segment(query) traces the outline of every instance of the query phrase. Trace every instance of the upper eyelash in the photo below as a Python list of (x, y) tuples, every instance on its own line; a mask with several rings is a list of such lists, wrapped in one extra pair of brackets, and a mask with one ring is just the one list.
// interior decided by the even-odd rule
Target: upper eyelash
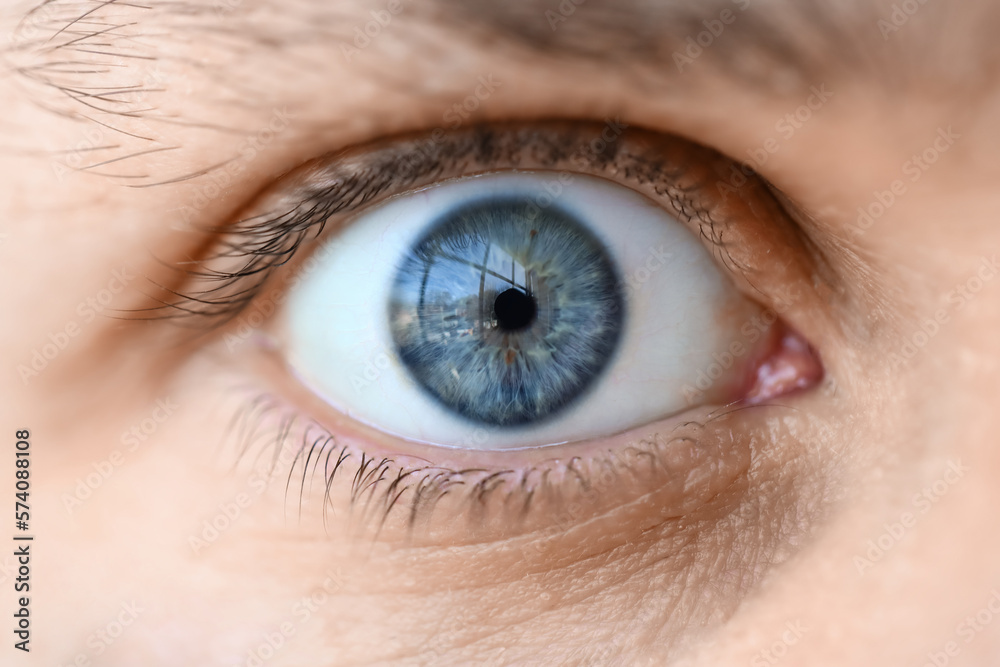
[(532, 158), (544, 167), (582, 161), (580, 168), (607, 169), (610, 165), (638, 183), (657, 183), (656, 192), (667, 199), (680, 218), (699, 221), (700, 235), (721, 254), (729, 269), (739, 269), (727, 251), (723, 231), (695, 191), (699, 186), (678, 187), (675, 182), (688, 173), (688, 165), (671, 164), (661, 158), (619, 151), (619, 142), (608, 142), (605, 152), (581, 151), (583, 141), (604, 125), (550, 121), (532, 124), (498, 124), (478, 126), (445, 135), (443, 141), (410, 137), (387, 141), (359, 155), (348, 154), (319, 158), (304, 166), (322, 166), (323, 178), (298, 184), (282, 197), (278, 210), (266, 211), (229, 224), (205, 229), (206, 234), (219, 238), (207, 256), (176, 265), (185, 287), (178, 289), (156, 284), (161, 293), (152, 307), (131, 311), (135, 319), (207, 320), (216, 326), (226, 323), (253, 302), (274, 270), (289, 263), (307, 243), (321, 235), (332, 217), (357, 211), (387, 192), (399, 192), (435, 178), (466, 161), (484, 171), (501, 159), (514, 169), (522, 151), (530, 150)]
[[(402, 192), (464, 166), (473, 166), (472, 172), (487, 171), (498, 160), (506, 160), (508, 168), (516, 168), (518, 152), (529, 151), (534, 165), (578, 167), (583, 170), (609, 169), (629, 181), (648, 186), (670, 203), (679, 218), (694, 222), (702, 238), (717, 252), (730, 270), (740, 270), (728, 251), (724, 224), (717, 223), (693, 167), (706, 167), (712, 159), (726, 160), (715, 152), (683, 142), (701, 152), (681, 153), (689, 163), (662, 155), (638, 141), (638, 151), (623, 150), (619, 144), (602, 153), (580, 154), (581, 141), (594, 136), (595, 124), (550, 122), (539, 124), (502, 124), (476, 127), (451, 134), (443, 143), (410, 138), (394, 139), (362, 151), (317, 159), (302, 168), (316, 170), (323, 178), (304, 178), (276, 187), (279, 203), (266, 211), (208, 231), (220, 237), (209, 255), (182, 268), (191, 284), (185, 291), (170, 291), (155, 314), (160, 317), (209, 319), (221, 323), (239, 314), (254, 299), (274, 270), (290, 262), (304, 244), (321, 236), (332, 218), (361, 208), (389, 192)], [(275, 470), (279, 455), (291, 446), (295, 453), (285, 480), (286, 508), (290, 493), (297, 487), (299, 512), (309, 485), (322, 478), (324, 523), (327, 510), (334, 506), (330, 495), (334, 479), (350, 474), (349, 505), (359, 514), (362, 527), (375, 522), (375, 538), (391, 514), (405, 510), (411, 533), (446, 495), (463, 494), (471, 520), (486, 508), (500, 506), (523, 520), (540, 497), (558, 501), (589, 489), (590, 480), (570, 463), (514, 469), (459, 469), (401, 462), (391, 457), (378, 458), (341, 444), (336, 436), (277, 397), (264, 394), (249, 402), (234, 418), (231, 431), (239, 443), (240, 459), (272, 449), (271, 473)], [(598, 458), (599, 463), (620, 471), (625, 469), (619, 456), (642, 456), (656, 464), (656, 445), (648, 443), (648, 451), (639, 446)], [(713, 177), (707, 168), (697, 174), (706, 181)], [(709, 421), (729, 415), (728, 405)], [(575, 480), (571, 484), (555, 483), (555, 477)], [(708, 425), (688, 422), (688, 431)]]

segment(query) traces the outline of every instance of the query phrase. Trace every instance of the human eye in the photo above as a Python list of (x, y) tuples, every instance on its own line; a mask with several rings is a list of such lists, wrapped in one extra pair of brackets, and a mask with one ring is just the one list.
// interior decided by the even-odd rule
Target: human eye
[[(0, 263), (6, 270), (4, 346), (8, 435), (30, 432), (30, 487), (32, 564), (17, 606), (30, 614), (33, 658), (46, 665), (702, 664), (706, 665), (995, 662), (995, 536), (977, 520), (996, 504), (996, 397), (998, 236), (993, 110), (996, 3), (523, 0), (153, 2), (14, 0), (1, 10), (4, 118), (0, 126)], [(22, 577), (10, 555), (0, 563), (0, 580)]]
[(239, 454), (282, 460), (301, 513), (363, 502), (378, 535), (390, 525), (433, 532), (448, 524), (481, 535), (508, 535), (531, 527), (552, 526), (553, 517), (573, 502), (577, 521), (651, 497), (661, 517), (687, 513), (733, 482), (749, 465), (748, 446), (762, 436), (757, 414), (772, 415), (784, 400), (821, 382), (823, 369), (809, 341), (780, 316), (804, 299), (795, 272), (798, 243), (773, 194), (756, 175), (733, 187), (727, 157), (689, 141), (616, 123), (542, 122), (488, 124), (442, 134), (392, 137), (317, 158), (279, 179), (223, 230), (176, 307), (191, 315), (228, 318), (215, 345), (229, 376), (240, 377), (242, 404), (237, 407)]

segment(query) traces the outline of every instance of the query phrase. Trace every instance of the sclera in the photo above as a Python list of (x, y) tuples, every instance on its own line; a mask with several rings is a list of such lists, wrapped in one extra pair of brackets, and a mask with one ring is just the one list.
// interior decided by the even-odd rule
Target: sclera
[[(496, 172), (452, 180), (391, 198), (355, 216), (321, 253), (325, 260), (296, 283), (280, 316), (280, 342), (286, 361), (301, 382), (332, 406), (352, 418), (397, 437), (447, 447), (506, 449), (541, 446), (611, 435), (676, 414), (701, 403), (727, 399), (742, 384), (748, 365), (756, 359), (755, 346), (742, 340), (741, 326), (763, 310), (739, 292), (715, 265), (706, 248), (667, 211), (633, 190), (600, 178), (571, 172)], [(389, 328), (386, 305), (399, 262), (433, 221), (446, 211), (480, 198), (521, 196), (543, 208), (555, 204), (587, 226), (604, 243), (623, 276), (627, 319), (617, 353), (589, 391), (558, 415), (537, 426), (498, 428), (473, 423), (449, 411), (414, 382), (397, 355)], [(733, 363), (706, 388), (700, 380), (728, 354)], [(692, 388), (698, 385), (698, 403), (692, 403)], [(745, 352), (733, 358), (734, 342)]]

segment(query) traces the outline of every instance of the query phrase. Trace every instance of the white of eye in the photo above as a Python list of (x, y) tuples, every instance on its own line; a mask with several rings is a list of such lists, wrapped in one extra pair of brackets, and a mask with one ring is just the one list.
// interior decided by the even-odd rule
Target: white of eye
[[(679, 413), (691, 406), (690, 388), (703, 389), (707, 371), (715, 387), (737, 383), (754, 351), (743, 347), (742, 359), (730, 354), (734, 341), (741, 341), (740, 325), (761, 311), (722, 275), (701, 243), (663, 208), (633, 190), (596, 177), (555, 172), (505, 172), (456, 179), (392, 198), (365, 212), (319, 250), (313, 269), (300, 275), (278, 320), (285, 360), (302, 382), (335, 408), (361, 422), (401, 438), (443, 446), (482, 449), (512, 449), (584, 440), (614, 434)], [(420, 386), (400, 358), (388, 323), (388, 302), (398, 268), (410, 250), (442, 214), (466, 204), (495, 197), (515, 197), (533, 202), (542, 212), (553, 205), (576, 219), (603, 243), (621, 275), (625, 320), (615, 353), (590, 388), (564, 410), (534, 426), (498, 427), (474, 422), (453, 412)]]

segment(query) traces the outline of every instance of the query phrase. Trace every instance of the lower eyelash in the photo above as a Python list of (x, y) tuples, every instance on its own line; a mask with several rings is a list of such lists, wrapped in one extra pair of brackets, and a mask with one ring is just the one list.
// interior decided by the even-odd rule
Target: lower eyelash
[[(707, 427), (743, 411), (767, 406), (723, 406), (701, 421), (691, 420), (676, 425), (669, 436), (659, 434), (624, 448), (610, 448), (590, 458), (554, 459), (522, 468), (455, 468), (402, 460), (409, 457), (378, 457), (346, 443), (320, 424), (273, 394), (259, 393), (241, 401), (226, 433), (237, 447), (238, 463), (252, 459), (254, 467), (270, 452), (265, 474), (268, 478), (285, 473), (284, 501), (287, 511), (291, 493), (297, 487), (297, 515), (301, 522), (303, 502), (313, 489), (315, 480), (323, 480), (322, 515), (325, 530), (329, 533), (329, 512), (338, 508), (333, 497), (335, 480), (350, 478), (348, 496), (351, 521), (360, 533), (369, 532), (374, 542), (391, 516), (403, 512), (409, 540), (419, 537), (418, 530), (429, 526), (433, 512), (445, 496), (459, 497), (458, 510), (474, 529), (491, 517), (502, 522), (505, 532), (525, 527), (533, 510), (549, 513), (539, 523), (567, 527), (582, 510), (572, 508), (582, 502), (599, 503), (601, 494), (644, 478), (651, 488), (668, 480), (682, 480), (693, 471), (680, 469), (672, 471), (661, 455), (669, 447), (682, 442), (693, 448), (703, 448)], [(287, 460), (288, 471), (282, 473), (282, 458)]]
[[(471, 537), (487, 522), (496, 522), (503, 534), (533, 526), (575, 526), (588, 508), (610, 508), (652, 492), (664, 521), (705, 501), (703, 495), (722, 483), (748, 465), (749, 453), (731, 454), (731, 449), (748, 449), (752, 437), (763, 443), (772, 439), (763, 427), (755, 434), (749, 420), (729, 418), (741, 411), (765, 409), (769, 404), (696, 410), (697, 419), (677, 424), (637, 442), (627, 441), (595, 451), (595, 446), (581, 443), (588, 455), (556, 460), (562, 449), (551, 448), (553, 458), (528, 465), (463, 468), (437, 465), (408, 454), (375, 455), (363, 440), (359, 447), (352, 436), (339, 436), (296, 406), (310, 404), (284, 397), (286, 392), (267, 384), (240, 388), (240, 405), (230, 424), (229, 435), (237, 450), (237, 465), (264, 463), (267, 479), (284, 475), (284, 509), (294, 508), (301, 522), (304, 511), (319, 512), (329, 533), (333, 510), (350, 507), (350, 525), (378, 540), (388, 522), (405, 527), (410, 540), (419, 537), (418, 529), (432, 526), (432, 515), (453, 509), (469, 522)], [(458, 164), (483, 162), (474, 149), (479, 135), (493, 131), (510, 145), (524, 133), (532, 151), (543, 152), (558, 169), (580, 168), (570, 149), (589, 137), (594, 126), (550, 123), (538, 131), (519, 125), (469, 130), (442, 144), (438, 153), (423, 155), (412, 138), (354, 157), (318, 160), (315, 170), (325, 178), (305, 178), (279, 190), (280, 203), (220, 231), (210, 258), (191, 263), (189, 297), (174, 291), (167, 307), (181, 315), (208, 316), (215, 322), (236, 316), (256, 297), (273, 269), (289, 262), (301, 246), (319, 236), (331, 215), (348, 212), (377, 196), (421, 185), (421, 179), (445, 175)], [(726, 234), (738, 221), (720, 204), (718, 220), (713, 219), (712, 175), (729, 161), (710, 150), (636, 129), (622, 139), (621, 151), (582, 164), (581, 173), (606, 169), (608, 174), (644, 186), (695, 228), (731, 272), (747, 273), (729, 250), (740, 245), (740, 234)], [(482, 461), (512, 461), (517, 453), (475, 452)], [(391, 168), (409, 150), (424, 162)], [(431, 456), (450, 463), (456, 459), (440, 448)], [(677, 453), (686, 447), (695, 453)]]
[[(358, 511), (362, 524), (377, 520), (379, 529), (393, 511), (405, 511), (410, 530), (417, 526), (421, 517), (432, 512), (437, 500), (458, 487), (467, 488), (470, 503), (483, 503), (488, 493), (496, 488), (496, 479), (514, 474), (513, 470), (489, 471), (482, 469), (454, 469), (430, 465), (401, 465), (391, 458), (378, 458), (340, 444), (337, 436), (272, 395), (262, 393), (240, 407), (230, 424), (229, 435), (237, 440), (240, 458), (253, 457), (255, 464), (267, 450), (273, 450), (266, 474), (276, 475), (282, 452), (294, 447), (294, 455), (289, 463), (285, 483), (285, 501), (287, 506), (290, 491), (297, 485), (299, 519), (305, 494), (312, 490), (314, 480), (322, 473), (324, 524), (333, 505), (331, 493), (334, 481), (345, 475), (351, 479), (349, 498), (352, 512)], [(525, 511), (535, 491), (523, 482), (515, 487), (523, 492)], [(532, 474), (530, 469), (524, 473), (524, 481)], [(296, 429), (295, 422), (303, 424)]]

